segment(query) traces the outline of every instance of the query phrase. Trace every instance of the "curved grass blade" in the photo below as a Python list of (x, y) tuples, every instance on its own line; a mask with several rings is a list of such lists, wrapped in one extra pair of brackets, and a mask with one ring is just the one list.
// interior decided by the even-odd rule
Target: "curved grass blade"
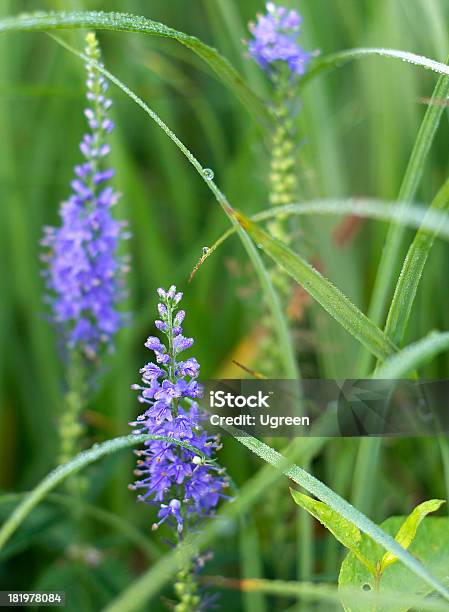
[(49, 473), (27, 496), (17, 507), (3, 524), (0, 529), (0, 550), (30, 512), (48, 493), (68, 477), (79, 472), (85, 467), (105, 456), (148, 440), (162, 440), (187, 449), (197, 454), (204, 459), (207, 459), (202, 452), (186, 443), (168, 437), (143, 434), (138, 435), (133, 434), (116, 438), (100, 444), (96, 444), (89, 449), (80, 453), (73, 459), (67, 463), (59, 466)]
[(428, 362), (440, 353), (449, 350), (449, 332), (433, 332), (418, 341), (411, 344), (404, 348), (394, 355), (389, 358), (374, 372), (373, 377), (381, 379), (398, 379), (404, 377), (412, 371)]
[(209, 65), (222, 82), (229, 88), (250, 111), (266, 122), (271, 119), (267, 107), (250, 89), (227, 59), (220, 55), (217, 50), (207, 45), (197, 38), (141, 16), (116, 12), (80, 11), (69, 12), (39, 12), (31, 14), (24, 14), (0, 20), (0, 32), (23, 31), (44, 31), (66, 29), (87, 28), (140, 33), (174, 39), (191, 50)]
[(397, 350), (395, 346), (380, 329), (369, 320), (345, 295), (308, 263), (292, 251), (283, 243), (273, 238), (245, 216), (236, 212), (234, 216), (258, 246), (264, 250), (269, 256), (295, 280), (339, 323), (371, 352), (379, 358), (385, 359)]
[[(385, 331), (388, 337), (396, 344), (401, 344), (410, 315), (421, 277), (436, 236), (438, 232), (437, 228), (430, 232), (423, 227), (417, 233), (407, 253), (395, 290), (388, 314)], [(449, 207), (449, 178), (438, 192), (431, 205), (429, 212), (438, 211), (447, 211)]]
[[(447, 214), (428, 209), (421, 205), (398, 202), (387, 202), (382, 200), (351, 198), (349, 199), (337, 199), (315, 200), (278, 206), (266, 209), (251, 216), (250, 220), (256, 222), (264, 221), (272, 218), (281, 217), (311, 215), (352, 215), (357, 217), (366, 218), (387, 222), (396, 221), (405, 226), (417, 229), (421, 228), (430, 231), (436, 231), (438, 237), (449, 241), (449, 215)], [(191, 279), (207, 258), (211, 256), (224, 241), (236, 232), (237, 227), (233, 226), (221, 235), (211, 246), (201, 258), (191, 274)]]
[(368, 57), (377, 56), (400, 60), (432, 71), (439, 74), (445, 75), (449, 75), (449, 67), (445, 64), (429, 58), (409, 52), (400, 50), (385, 48), (353, 48), (324, 56), (317, 59), (305, 75), (301, 78), (301, 86), (310, 81), (319, 75), (334, 69), (339, 68), (351, 61)]
[[(105, 608), (105, 612), (128, 612), (139, 609), (165, 585), (176, 572), (180, 564), (189, 559), (223, 533), (227, 533), (230, 522), (245, 512), (276, 480), (280, 472), (327, 504), (390, 552), (396, 555), (410, 570), (429, 584), (449, 601), (449, 591), (442, 585), (413, 557), (398, 544), (394, 539), (325, 485), (297, 465), (293, 465), (288, 455), (284, 456), (262, 442), (233, 427), (225, 427), (226, 431), (236, 438), (235, 439), (269, 464), (263, 468), (249, 481), (242, 488), (239, 495), (232, 503), (227, 504), (214, 521), (210, 521), (198, 534), (190, 534), (176, 549), (166, 555), (142, 575)], [(292, 448), (309, 444), (312, 439), (308, 438), (294, 441)]]
[[(75, 509), (76, 512), (89, 517), (121, 533), (124, 538), (141, 550), (148, 559), (153, 559), (160, 554), (161, 550), (154, 541), (147, 537), (146, 535), (120, 516), (109, 511), (77, 499), (69, 495), (53, 493), (46, 495), (45, 500), (51, 503), (62, 506), (71, 510)], [(19, 502), (29, 494), (29, 492), (22, 493), (9, 493), (0, 496), (0, 505), (10, 503)]]
[[(421, 578), (449, 601), (449, 590), (438, 581), (427, 569), (390, 536), (363, 514), (323, 483), (297, 465), (294, 465), (283, 470), (284, 474), (350, 522), (370, 537), (387, 551), (396, 556), (408, 569)], [(224, 428), (230, 433), (242, 444), (271, 465), (278, 466), (283, 463), (284, 457), (275, 450), (259, 440), (233, 427)]]
[[(235, 218), (233, 209), (225, 196), (214, 182), (210, 175), (199, 161), (174, 133), (148, 105), (116, 77), (98, 63), (90, 61), (107, 78), (118, 87), (146, 112), (149, 117), (158, 125), (182, 152), (200, 175), (231, 222), (236, 227), (243, 244), (258, 276), (267, 305), (272, 315), (281, 350), (285, 376), (292, 379), (297, 379), (300, 375), (295, 356), (287, 323), (281, 308), (278, 296), (275, 291), (269, 274), (251, 239), (238, 224)], [(54, 35), (50, 35), (56, 42), (84, 61), (88, 59), (84, 54), (78, 51)]]

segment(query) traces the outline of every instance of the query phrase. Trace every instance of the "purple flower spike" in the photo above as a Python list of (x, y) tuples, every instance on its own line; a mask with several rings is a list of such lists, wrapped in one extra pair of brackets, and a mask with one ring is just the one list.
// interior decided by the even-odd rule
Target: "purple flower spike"
[(45, 228), (42, 245), (48, 249), (42, 258), (47, 266), (43, 273), (49, 294), (48, 298), (52, 311), (52, 319), (62, 332), (65, 346), (79, 349), (88, 357), (94, 357), (102, 347), (111, 348), (114, 335), (124, 323), (125, 316), (117, 310), (117, 305), (124, 297), (123, 275), (127, 270), (126, 260), (116, 255), (120, 241), (128, 237), (124, 229), (126, 222), (114, 220), (111, 214), (111, 208), (118, 199), (118, 194), (107, 183), (115, 173), (107, 165), (104, 158), (110, 150), (105, 140), (113, 125), (106, 115), (111, 103), (104, 95), (108, 88), (108, 84), (96, 66), (100, 61), (100, 51), (94, 33), (87, 34), (86, 54), (90, 60), (87, 64), (87, 97), (91, 106), (84, 111), (91, 131), (83, 137), (80, 148), (86, 160), (74, 168), (76, 177), (71, 184), (74, 193), (60, 207), (61, 226)]
[(287, 65), (292, 76), (300, 76), (304, 74), (312, 54), (305, 51), (297, 42), (299, 36), (302, 19), (296, 11), (268, 2), (266, 5), (267, 15), (258, 15), (256, 23), (250, 24), (249, 29), (254, 38), (247, 43), (250, 55), (262, 68), (272, 74), (282, 63)]
[(158, 365), (150, 361), (141, 370), (143, 385), (132, 385), (139, 393), (138, 400), (145, 405), (146, 409), (131, 426), (140, 428), (134, 432), (159, 435), (182, 440), (202, 453), (203, 458), (194, 452), (167, 442), (151, 440), (145, 443), (145, 450), (136, 452), (140, 456), (135, 474), (141, 478), (129, 488), (143, 490), (138, 500), (158, 505), (158, 522), (153, 524), (153, 529), (157, 529), (162, 523), (170, 524), (180, 536), (186, 527), (194, 525), (203, 518), (212, 515), (221, 498), (226, 497), (223, 492), (228, 484), (227, 479), (212, 461), (220, 441), (207, 435), (201, 424), (204, 418), (195, 399), (202, 396), (202, 387), (198, 384), (199, 364), (193, 356), (178, 362), (178, 354), (193, 345), (193, 339), (184, 337), (181, 326), (186, 312), (177, 308), (182, 296), (173, 285), (168, 291), (157, 290), (162, 302), (157, 306), (161, 319), (156, 321), (157, 327), (166, 338), (165, 344), (153, 336), (148, 337), (145, 347), (154, 352)]

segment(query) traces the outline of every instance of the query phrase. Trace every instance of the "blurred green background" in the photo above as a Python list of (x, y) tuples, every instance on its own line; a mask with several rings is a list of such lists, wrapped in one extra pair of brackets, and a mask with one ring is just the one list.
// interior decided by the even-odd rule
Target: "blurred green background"
[[(62, 407), (63, 371), (43, 301), (38, 247), (43, 225), (57, 223), (59, 202), (68, 196), (73, 165), (80, 159), (78, 145), (84, 130), (84, 65), (42, 33), (13, 33), (0, 36), (0, 490), (27, 491), (54, 466), (57, 449), (56, 423)], [(243, 376), (230, 362), (234, 358), (257, 369), (262, 294), (238, 238), (232, 237), (203, 265), (190, 286), (186, 281), (204, 246), (210, 245), (229, 224), (204, 184), (175, 147), (134, 103), (111, 85), (116, 129), (112, 140), (116, 188), (123, 192), (116, 215), (128, 219), (133, 236), (128, 245), (132, 259), (127, 308), (133, 315), (133, 324), (122, 332), (85, 417), (90, 432), (86, 444), (129, 432), (127, 423), (139, 410), (130, 388), (146, 358), (143, 342), (151, 331), (155, 310), (155, 288), (175, 283), (185, 291), (186, 331), (196, 338), (195, 352), (205, 376)], [(298, 120), (301, 194), (303, 199), (361, 196), (395, 199), (426, 106), (421, 99), (431, 95), (436, 75), (398, 61), (378, 58), (360, 60), (314, 80), (304, 88)], [(248, 214), (268, 206), (266, 180), (269, 157), (266, 132), (192, 52), (175, 42), (134, 34), (99, 32), (106, 66), (152, 106), (206, 167), (214, 169), (216, 181), (233, 205)], [(64, 583), (74, 609), (98, 609), (148, 564), (139, 551), (114, 530), (94, 520), (84, 520), (84, 533), (78, 536), (63, 507), (43, 503), (9, 543), (0, 568), (1, 588), (55, 588)], [(448, 52), (449, 3), (437, 0), (305, 0), (285, 3), (299, 10), (304, 19), (302, 43), (306, 49), (318, 49), (324, 54), (352, 47), (375, 46), (409, 50), (444, 62)], [(140, 14), (196, 36), (224, 54), (262, 97), (269, 95), (268, 83), (258, 67), (247, 58), (242, 40), (248, 36), (247, 24), (264, 5), (257, 0), (169, 0), (48, 1), (2, 0), (1, 17), (25, 11), (87, 9), (125, 11)], [(335, 237), (342, 218), (311, 217), (297, 225), (299, 250), (366, 312), (386, 230), (383, 224), (366, 220), (343, 245)], [(377, 522), (394, 513), (406, 513), (421, 498), (446, 497), (439, 451), (432, 440), (386, 441), (379, 473), (372, 479), (377, 493), (366, 513)], [(303, 376), (344, 378), (356, 375), (359, 346), (318, 307), (308, 302), (294, 333)], [(113, 512), (147, 533), (152, 522), (148, 508), (138, 505), (126, 486), (132, 478), (133, 455), (121, 453), (90, 468), (87, 501)], [(428, 261), (406, 340), (417, 339), (432, 329), (449, 329), (448, 250), (437, 242)], [(330, 439), (314, 460), (312, 470), (344, 497), (351, 498), (353, 469), (358, 442)], [(253, 540), (255, 569), (272, 578), (278, 575), (274, 537), (279, 499), (285, 499), (287, 518), (294, 515), (283, 479), (273, 495), (265, 497), (268, 518)], [(428, 203), (447, 175), (449, 130), (445, 114), (430, 154), (417, 200)], [(237, 526), (218, 542), (208, 572), (237, 577), (242, 570)], [(340, 551), (321, 529), (317, 529), (313, 578), (335, 581)], [(229, 439), (220, 457), (237, 483), (242, 483), (261, 465)], [(423, 376), (447, 378), (449, 359), (444, 355), (426, 368)], [(291, 538), (285, 548), (287, 577), (294, 576), (295, 540)], [(222, 604), (249, 607), (256, 601), (226, 592)], [(83, 32), (62, 33), (77, 49), (83, 46)], [(2, 518), (13, 506), (0, 506)], [(275, 610), (290, 602), (271, 602)], [(92, 549), (86, 559), (87, 542)]]

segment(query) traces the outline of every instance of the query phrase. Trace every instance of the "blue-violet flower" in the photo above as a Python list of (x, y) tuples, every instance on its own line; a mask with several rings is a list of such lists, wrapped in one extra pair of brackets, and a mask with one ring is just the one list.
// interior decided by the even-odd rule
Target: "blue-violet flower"
[(44, 272), (53, 321), (61, 330), (64, 341), (69, 348), (80, 348), (87, 357), (94, 357), (101, 347), (110, 347), (112, 338), (124, 321), (124, 315), (117, 310), (117, 305), (124, 298), (123, 283), (123, 273), (127, 271), (126, 259), (117, 255), (120, 240), (128, 237), (124, 230), (125, 222), (113, 219), (110, 208), (117, 202), (119, 195), (108, 183), (115, 171), (104, 163), (111, 149), (106, 139), (115, 126), (107, 114), (112, 102), (106, 95), (108, 84), (96, 65), (100, 63), (100, 51), (94, 33), (88, 33), (86, 53), (90, 61), (86, 63), (87, 75), (87, 98), (90, 104), (85, 113), (90, 130), (83, 138), (79, 148), (86, 161), (75, 167), (75, 177), (71, 184), (73, 194), (61, 205), (60, 216), (62, 221), (60, 227), (46, 227), (42, 245), (50, 249), (42, 258), (46, 265)]
[(165, 337), (164, 343), (158, 337), (150, 336), (144, 345), (154, 353), (155, 361), (146, 364), (141, 370), (143, 385), (133, 385), (132, 388), (139, 391), (139, 401), (145, 405), (146, 410), (131, 425), (138, 428), (133, 431), (137, 434), (145, 433), (169, 437), (183, 441), (201, 452), (201, 457), (193, 451), (162, 440), (148, 440), (145, 444), (146, 449), (135, 451), (139, 458), (135, 474), (141, 478), (129, 488), (143, 490), (138, 500), (158, 506), (158, 522), (154, 523), (153, 530), (165, 522), (177, 527), (178, 535), (182, 533), (185, 526), (196, 524), (200, 519), (212, 515), (228, 483), (224, 471), (214, 462), (214, 455), (219, 446), (218, 438), (209, 436), (200, 423), (205, 419), (196, 400), (202, 396), (202, 388), (197, 382), (200, 366), (194, 357), (181, 359), (179, 354), (193, 345), (193, 339), (184, 336), (182, 328), (185, 312), (177, 308), (183, 295), (173, 286), (167, 291), (157, 289), (161, 301), (158, 305), (159, 318), (155, 325)]
[(291, 75), (300, 76), (304, 74), (312, 54), (305, 51), (297, 42), (302, 21), (301, 16), (294, 10), (290, 10), (282, 6), (279, 6), (272, 2), (267, 2), (266, 6), (267, 14), (257, 16), (257, 22), (249, 24), (250, 31), (254, 38), (247, 43), (250, 54), (261, 67), (271, 73), (277, 67), (283, 63), (288, 66)]

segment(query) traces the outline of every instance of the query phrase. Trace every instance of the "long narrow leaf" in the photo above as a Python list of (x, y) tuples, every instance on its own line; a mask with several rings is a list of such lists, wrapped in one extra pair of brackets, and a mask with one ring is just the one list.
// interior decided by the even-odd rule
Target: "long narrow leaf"
[[(219, 588), (232, 589), (244, 592), (271, 594), (282, 597), (296, 597), (302, 601), (318, 601), (337, 604), (341, 604), (341, 591), (328, 584), (259, 579), (235, 579), (218, 576), (205, 578), (205, 583)], [(345, 592), (345, 602), (357, 606), (357, 609), (374, 610), (380, 606), (387, 611), (389, 605), (392, 609), (399, 605), (407, 605), (411, 608), (424, 611), (447, 612), (448, 607), (445, 602), (406, 593), (389, 592), (384, 590), (377, 592), (366, 592), (356, 588), (349, 588)]]
[(245, 83), (241, 77), (227, 59), (220, 55), (217, 50), (207, 45), (197, 38), (141, 16), (116, 12), (80, 11), (70, 12), (39, 12), (31, 14), (24, 14), (0, 20), (0, 32), (17, 31), (42, 31), (83, 28), (100, 29), (140, 33), (174, 39), (191, 50), (207, 63), (219, 78), (223, 82), (229, 87), (251, 112), (255, 113), (266, 122), (270, 117), (267, 108)]
[(406, 51), (386, 48), (353, 48), (324, 56), (315, 61), (312, 67), (303, 77), (300, 84), (303, 85), (317, 76), (325, 72), (341, 67), (351, 61), (368, 57), (383, 57), (400, 60), (432, 71), (444, 75), (449, 75), (449, 67), (442, 63), (432, 59)]
[(105, 456), (148, 440), (162, 440), (193, 451), (201, 457), (206, 459), (203, 453), (188, 444), (175, 439), (164, 436), (157, 436), (144, 434), (136, 435), (133, 434), (109, 440), (101, 444), (96, 444), (90, 449), (79, 454), (72, 460), (65, 464), (59, 466), (47, 475), (27, 496), (17, 507), (10, 516), (0, 528), (0, 550), (26, 517), (47, 494), (65, 479)]
[[(432, 95), (431, 101), (421, 124), (407, 167), (398, 196), (398, 202), (411, 202), (414, 198), (424, 170), (424, 165), (439, 125), (444, 108), (440, 105), (431, 103), (435, 100), (446, 99), (449, 94), (449, 78), (442, 76), (438, 81)], [(398, 269), (397, 263), (404, 235), (404, 227), (399, 223), (393, 223), (389, 230), (376, 276), (368, 314), (375, 324), (380, 325), (383, 321), (388, 299), (391, 294), (395, 274)], [(366, 375), (369, 365), (369, 358), (365, 354), (360, 365), (360, 375)], [(445, 65), (445, 75), (449, 73), (449, 68)]]
[[(411, 571), (440, 593), (445, 599), (449, 600), (449, 591), (418, 561), (382, 529), (335, 492), (313, 476), (298, 466), (294, 465), (283, 470), (283, 473), (296, 483), (323, 502), (336, 512), (349, 521), (369, 536), (386, 550), (394, 555)], [(283, 465), (284, 457), (275, 450), (259, 440), (236, 429), (225, 427), (228, 431), (234, 435), (238, 441), (268, 463), (274, 466)]]
[(449, 349), (449, 332), (433, 332), (416, 342), (409, 345), (385, 361), (380, 368), (376, 370), (373, 376), (380, 379), (398, 379), (404, 377), (412, 371), (428, 362), (438, 354)]
[[(435, 238), (438, 233), (438, 228), (430, 232), (423, 226), (417, 233), (407, 253), (395, 290), (392, 302), (389, 311), (385, 328), (385, 333), (394, 343), (399, 345), (402, 341), (416, 295), (425, 264), (432, 248)], [(432, 203), (429, 213), (436, 211), (447, 211), (449, 207), (449, 180), (447, 180), (438, 193)]]
[[(398, 202), (410, 202), (414, 200), (417, 189), (423, 174), (426, 161), (443, 113), (444, 107), (434, 102), (441, 99), (446, 99), (449, 94), (449, 79), (446, 65), (444, 74), (438, 81), (433, 92), (432, 97), (421, 124), (414, 145), (401, 185), (398, 196)], [(398, 269), (398, 262), (404, 235), (404, 227), (399, 221), (391, 225), (388, 232), (375, 280), (368, 311), (368, 316), (374, 323), (379, 325), (383, 323), (388, 300), (391, 294), (395, 275)], [(361, 440), (354, 474), (353, 495), (352, 499), (361, 508), (367, 507), (374, 490), (373, 481), (376, 477), (381, 451), (381, 438)], [(371, 356), (364, 350), (359, 362), (359, 376), (366, 376), (370, 368)]]
[(341, 291), (309, 264), (280, 241), (274, 239), (257, 225), (240, 213), (236, 213), (236, 218), (260, 248), (264, 250), (269, 256), (295, 280), (306, 289), (315, 300), (338, 322), (377, 357), (384, 359), (396, 351), (396, 347), (377, 326), (372, 323)]
[[(416, 229), (421, 228), (432, 232), (436, 231), (439, 238), (449, 241), (449, 214), (427, 209), (422, 205), (397, 202), (388, 202), (376, 199), (337, 199), (315, 200), (272, 207), (250, 216), (251, 221), (257, 222), (279, 217), (285, 218), (289, 216), (318, 215), (349, 215), (387, 222), (395, 221), (402, 225)], [(218, 247), (237, 231), (235, 224), (225, 232), (214, 242), (203, 256), (194, 271), (195, 274), (200, 265), (215, 252)]]

